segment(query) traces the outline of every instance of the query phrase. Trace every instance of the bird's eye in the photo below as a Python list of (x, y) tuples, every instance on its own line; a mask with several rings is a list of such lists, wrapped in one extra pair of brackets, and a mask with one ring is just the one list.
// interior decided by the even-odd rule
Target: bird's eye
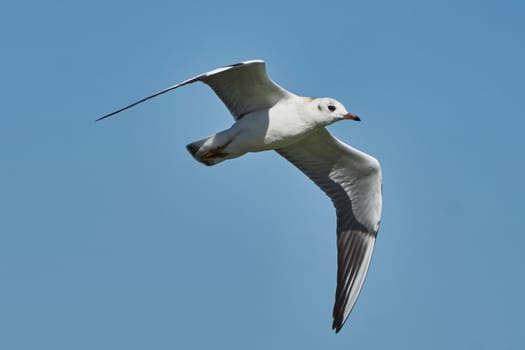
[(334, 112), (336, 109), (337, 108), (333, 105), (329, 105), (328, 108), (331, 112)]

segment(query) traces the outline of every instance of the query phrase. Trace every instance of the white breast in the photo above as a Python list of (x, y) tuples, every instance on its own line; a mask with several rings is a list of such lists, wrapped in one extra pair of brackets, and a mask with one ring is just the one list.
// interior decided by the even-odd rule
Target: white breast
[(270, 109), (252, 112), (246, 115), (235, 123), (230, 130), (236, 135), (235, 140), (236, 146), (241, 148), (248, 152), (254, 152), (266, 150), (282, 148), (295, 143), (314, 130), (317, 126), (314, 121), (308, 118), (297, 107), (296, 99), (286, 99), (277, 104)]

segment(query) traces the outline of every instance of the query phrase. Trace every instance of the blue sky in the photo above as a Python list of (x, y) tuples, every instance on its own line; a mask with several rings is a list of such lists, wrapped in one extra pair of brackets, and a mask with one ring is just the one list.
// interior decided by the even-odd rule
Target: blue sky
[[(523, 279), (524, 156), (525, 37), (524, 5), (517, 1), (415, 1), (321, 2), (315, 3), (271, 1), (253, 3), (239, 2), (108, 1), (70, 2), (4, 1), (0, 7), (2, 125), (0, 129), (0, 282), (0, 348), (5, 349), (350, 349), (521, 349), (525, 340), (523, 325), (525, 285)], [(338, 138), (379, 158), (383, 168), (384, 202), (382, 223), (366, 285), (343, 331), (336, 336), (330, 329), (335, 287), (335, 213), (329, 200), (306, 177), (273, 152), (253, 154), (209, 168), (195, 162), (184, 149), (185, 144), (230, 126), (232, 121), (226, 109), (206, 85), (191, 85), (135, 108), (111, 120), (94, 124), (95, 118), (167, 86), (216, 67), (253, 58), (266, 59), (270, 77), (297, 95), (335, 97), (363, 118), (361, 123), (339, 123), (329, 128)]]

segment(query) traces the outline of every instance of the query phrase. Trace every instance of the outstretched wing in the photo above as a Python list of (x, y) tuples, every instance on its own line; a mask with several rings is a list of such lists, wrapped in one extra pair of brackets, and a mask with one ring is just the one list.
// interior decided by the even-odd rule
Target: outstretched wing
[(380, 221), (382, 202), (382, 183), (380, 166), (378, 161), (372, 157), (341, 142), (332, 136), (326, 129), (323, 128), (293, 145), (277, 150), (279, 154), (288, 160), (302, 171), (324, 191), (331, 199), (336, 209), (337, 221), (337, 233), (338, 265), (336, 299), (333, 311), (333, 328), (337, 332), (341, 329), (352, 309), (358, 297), (368, 270)]
[(133, 103), (127, 106), (98, 118), (97, 121), (107, 118), (153, 98), (182, 86), (199, 81), (208, 84), (228, 108), (235, 119), (239, 119), (246, 114), (257, 110), (271, 107), (281, 99), (293, 95), (270, 80), (266, 72), (264, 60), (252, 60), (215, 69), (184, 81), (169, 87)]

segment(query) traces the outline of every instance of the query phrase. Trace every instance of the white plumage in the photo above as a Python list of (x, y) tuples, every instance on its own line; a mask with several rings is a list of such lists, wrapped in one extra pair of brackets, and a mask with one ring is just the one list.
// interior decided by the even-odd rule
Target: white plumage
[(361, 120), (355, 115), (348, 112), (342, 104), (334, 99), (302, 97), (288, 92), (270, 80), (266, 73), (264, 61), (253, 60), (216, 69), (179, 83), (98, 119), (104, 119), (159, 95), (188, 84), (199, 81), (209, 85), (228, 108), (236, 121), (231, 128), (189, 144), (187, 148), (194, 158), (204, 164), (211, 166), (227, 159), (236, 158), (248, 152), (275, 150), (302, 171), (330, 197), (336, 209), (337, 227), (338, 267), (336, 297), (333, 313), (333, 328), (338, 332), (342, 327), (353, 307), (361, 290), (369, 266), (381, 216), (382, 198), (382, 182), (379, 162), (374, 158), (338, 140), (326, 130), (326, 126), (340, 120), (346, 119)]

